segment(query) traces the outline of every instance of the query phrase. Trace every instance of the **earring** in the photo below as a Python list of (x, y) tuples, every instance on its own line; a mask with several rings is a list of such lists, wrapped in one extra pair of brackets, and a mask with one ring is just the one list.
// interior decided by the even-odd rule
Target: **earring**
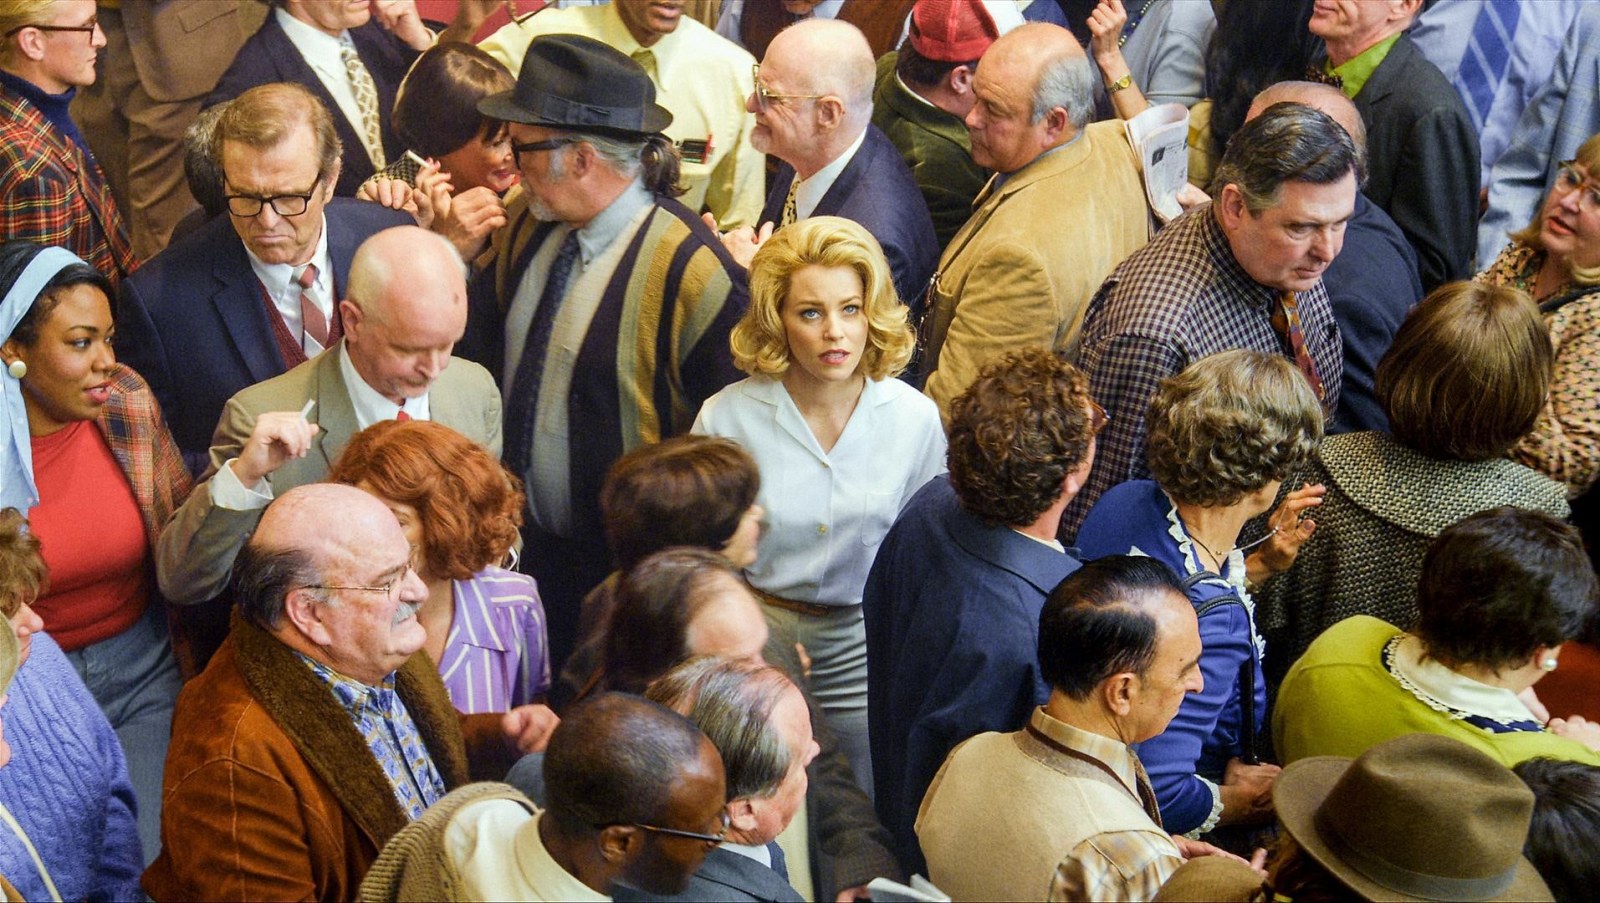
[(1540, 666), (1544, 671), (1551, 672), (1557, 669), (1558, 661), (1556, 657), (1552, 656), (1548, 656), (1541, 660)]
[(25, 377), (27, 373), (27, 366), (25, 362), (19, 358), (10, 362), (6, 369), (10, 376), (19, 380)]

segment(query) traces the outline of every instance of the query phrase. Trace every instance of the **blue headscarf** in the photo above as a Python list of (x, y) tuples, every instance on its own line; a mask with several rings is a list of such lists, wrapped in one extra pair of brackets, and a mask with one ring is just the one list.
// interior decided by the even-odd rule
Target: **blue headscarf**
[[(30, 242), (14, 241), (0, 246), (0, 292), (4, 293), (0, 306), (0, 337), (8, 338), (51, 280), (68, 266), (84, 263), (79, 257), (61, 248), (41, 246)], [(31, 439), (21, 382), (0, 367), (0, 442), (0, 508), (13, 507), (26, 516), (39, 500), (33, 473)]]

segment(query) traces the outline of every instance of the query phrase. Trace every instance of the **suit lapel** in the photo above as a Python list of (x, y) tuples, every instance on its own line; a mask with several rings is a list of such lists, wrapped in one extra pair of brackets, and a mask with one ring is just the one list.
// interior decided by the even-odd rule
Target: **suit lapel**
[(217, 230), (220, 241), (219, 252), (213, 262), (213, 276), (217, 284), (210, 299), (235, 350), (254, 382), (261, 382), (283, 373), (288, 368), (277, 349), (263, 298), (263, 291), (251, 267), (247, 253), (241, 241), (230, 227)]
[(339, 354), (343, 344), (342, 340), (316, 358), (311, 394), (317, 401), (316, 411), (312, 418), (321, 428), (318, 438), (318, 445), (325, 462), (324, 473), (331, 467), (355, 433), (359, 431), (359, 425), (339, 366)]
[(812, 216), (835, 215), (855, 190), (857, 184), (868, 167), (868, 162), (876, 151), (877, 127), (869, 124), (861, 145), (845, 166), (811, 213)]

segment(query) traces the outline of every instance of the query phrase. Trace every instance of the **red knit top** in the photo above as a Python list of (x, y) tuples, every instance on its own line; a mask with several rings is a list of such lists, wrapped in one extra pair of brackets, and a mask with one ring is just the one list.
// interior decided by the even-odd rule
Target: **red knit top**
[(42, 555), (49, 570), (50, 589), (33, 606), (58, 645), (69, 651), (115, 636), (128, 628), (143, 614), (149, 594), (148, 546), (141, 515), (126, 477), (94, 422), (77, 421), (50, 435), (32, 438), (33, 470), (41, 502), (29, 514), (30, 528), (40, 538)]

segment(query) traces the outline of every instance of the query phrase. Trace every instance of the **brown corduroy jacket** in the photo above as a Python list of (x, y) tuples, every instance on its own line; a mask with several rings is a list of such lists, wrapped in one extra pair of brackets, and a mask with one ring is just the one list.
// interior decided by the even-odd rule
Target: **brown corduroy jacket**
[[(161, 855), (144, 874), (143, 886), (154, 900), (353, 900), (364, 875), (387, 840), (408, 823), (389, 782), (343, 708), (293, 651), (268, 633), (234, 615), (231, 634), (203, 673), (184, 687), (178, 699), (164, 781)], [(396, 687), (449, 790), (469, 781), (468, 746), (484, 754), (473, 763), (503, 775), (507, 749), (497, 715), (462, 716), (454, 710), (432, 660), (419, 651), (398, 671)]]

